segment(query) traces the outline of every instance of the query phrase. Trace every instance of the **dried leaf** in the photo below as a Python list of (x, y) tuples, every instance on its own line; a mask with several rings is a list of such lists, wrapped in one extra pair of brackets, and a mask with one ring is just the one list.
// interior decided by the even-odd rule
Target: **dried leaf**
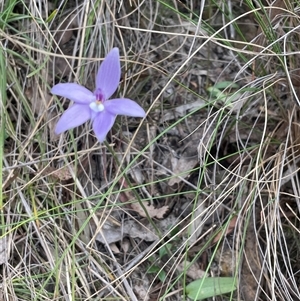
[[(167, 206), (163, 206), (159, 208), (155, 208), (153, 205), (143, 204), (148, 214), (151, 218), (155, 218), (162, 219), (167, 212), (169, 211), (169, 207)], [(143, 217), (147, 217), (147, 216), (143, 208), (140, 203), (134, 202), (136, 203), (131, 203), (131, 208), (135, 211), (141, 216)]]
[[(178, 159), (174, 157), (171, 160), (173, 174), (180, 175), (181, 178), (185, 178), (189, 175), (191, 170), (195, 167), (198, 162), (198, 156), (195, 156), (191, 157), (181, 157)], [(181, 182), (181, 179), (178, 177), (172, 177), (168, 182), (168, 186), (172, 186)]]
[(215, 237), (212, 242), (214, 244), (220, 240), (218, 239), (220, 239), (229, 234), (235, 229), (237, 220), (237, 216), (234, 216), (230, 221), (225, 233), (223, 232), (225, 231), (220, 231)]
[(207, 274), (205, 271), (201, 270), (197, 264), (198, 263), (193, 263), (187, 270), (187, 266), (191, 264), (190, 263), (189, 261), (184, 261), (186, 262), (179, 263), (177, 266), (177, 270), (180, 272), (185, 272), (185, 274), (189, 277), (194, 280), (201, 278), (202, 278)]
[(129, 250), (130, 246), (130, 242), (129, 240), (125, 238), (125, 240), (124, 238), (121, 244), (122, 250), (123, 248), (124, 253), (127, 253)]
[(110, 244), (110, 248), (114, 254), (120, 254), (121, 253), (120, 250), (115, 243), (111, 243), (113, 244)]
[(45, 175), (49, 175), (56, 179), (57, 180), (62, 181), (64, 182), (69, 180), (72, 179), (72, 176), (70, 172), (69, 167), (65, 166), (59, 169), (54, 168), (50, 166), (49, 166), (45, 168), (42, 174)]
[(7, 246), (7, 242), (6, 237), (2, 237), (4, 238), (0, 238), (0, 265), (6, 263), (9, 256), (8, 253)]
[(110, 229), (102, 229), (101, 232), (98, 233), (96, 237), (96, 240), (104, 244), (111, 244), (119, 241), (123, 239), (123, 237), (125, 234), (122, 230), (121, 232), (121, 228), (116, 229), (112, 228), (108, 228)]
[(153, 232), (146, 227), (134, 221), (128, 221), (124, 223), (122, 227), (120, 227), (116, 228), (111, 226), (106, 228), (103, 228), (100, 233), (99, 232), (96, 236), (96, 240), (104, 244), (109, 243), (107, 244), (111, 244), (120, 241), (125, 237), (127, 236), (133, 238), (140, 238), (141, 240), (148, 241), (154, 241), (158, 239), (158, 236)]
[(184, 178), (188, 177), (196, 166), (199, 165), (200, 154), (199, 153), (199, 145), (203, 146), (206, 152), (209, 141), (214, 137), (212, 134), (214, 129), (214, 125), (212, 122), (207, 129), (206, 122), (202, 122), (199, 126), (197, 125), (193, 126), (194, 130), (182, 139), (182, 146), (176, 148), (171, 151), (171, 158), (168, 158), (169, 162), (168, 162), (171, 166), (173, 177), (168, 181), (168, 185), (172, 186), (181, 182)]
[(148, 227), (145, 226), (138, 223), (134, 221), (127, 221), (129, 222), (125, 224), (123, 228), (124, 229), (123, 231), (127, 233), (129, 237), (134, 238), (139, 238), (146, 241), (154, 241), (158, 239), (158, 236), (153, 232), (155, 231), (151, 231), (152, 227), (153, 226), (148, 225)]
[(203, 218), (202, 220), (203, 215), (204, 214), (202, 214), (205, 209), (205, 206), (203, 201), (202, 200), (198, 200), (199, 204), (196, 209), (193, 213), (193, 219), (190, 226), (190, 231), (189, 244), (192, 245), (195, 243), (202, 233), (202, 232), (204, 225)]
[(139, 300), (148, 301), (150, 298), (148, 294), (148, 289), (147, 289), (142, 285), (135, 285), (134, 288), (135, 293), (139, 296)]
[(145, 181), (145, 178), (142, 172), (140, 167), (135, 167), (131, 169), (130, 168), (130, 172), (132, 177), (135, 181), (136, 183), (141, 184)]

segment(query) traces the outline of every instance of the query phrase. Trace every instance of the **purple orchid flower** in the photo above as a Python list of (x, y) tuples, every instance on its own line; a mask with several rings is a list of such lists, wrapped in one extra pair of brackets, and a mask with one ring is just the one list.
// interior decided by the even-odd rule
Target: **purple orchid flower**
[(103, 142), (107, 134), (112, 127), (117, 115), (124, 115), (134, 117), (145, 117), (145, 112), (137, 103), (132, 100), (125, 98), (112, 99), (108, 100), (116, 90), (119, 84), (121, 73), (121, 69), (118, 48), (113, 48), (108, 54), (99, 68), (96, 78), (96, 89), (93, 93), (84, 87), (75, 83), (61, 83), (54, 86), (51, 90), (52, 94), (68, 98), (75, 103), (63, 113), (56, 126), (55, 133), (59, 134), (65, 131), (81, 125), (89, 120), (91, 120), (93, 124), (93, 129), (99, 141)]

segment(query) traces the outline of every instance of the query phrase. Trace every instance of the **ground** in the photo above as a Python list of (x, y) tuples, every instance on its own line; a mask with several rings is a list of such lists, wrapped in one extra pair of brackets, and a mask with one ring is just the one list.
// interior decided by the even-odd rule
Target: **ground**
[[(0, 4), (1, 129), (0, 138), (1, 175), (0, 212), (1, 219), (0, 246), (0, 300), (189, 300), (299, 300), (299, 272), (299, 136), (299, 1), (176, 1), (32, 1), (9, 1)], [(51, 89), (56, 83), (76, 82), (93, 91), (98, 68), (113, 47), (119, 47), (122, 73), (119, 87), (113, 97), (125, 97), (136, 101), (146, 112), (146, 118), (118, 116), (104, 143), (98, 141), (89, 122), (59, 135), (55, 135), (55, 127), (63, 112), (73, 104), (69, 99), (50, 94)]]

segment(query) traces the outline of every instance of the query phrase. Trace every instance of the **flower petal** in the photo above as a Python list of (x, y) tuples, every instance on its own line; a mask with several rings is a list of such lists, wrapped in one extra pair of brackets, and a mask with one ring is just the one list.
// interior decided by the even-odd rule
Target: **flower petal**
[(121, 70), (119, 55), (119, 49), (117, 48), (113, 48), (108, 54), (100, 66), (96, 77), (96, 90), (100, 89), (104, 95), (106, 100), (107, 99), (111, 97), (111, 96), (116, 90), (120, 82)]
[(116, 116), (112, 114), (111, 114), (105, 110), (102, 112), (97, 114), (94, 120), (93, 125), (93, 129), (99, 141), (102, 142), (104, 141), (107, 134), (112, 127), (114, 123)]
[(90, 109), (89, 106), (80, 104), (73, 104), (70, 108), (65, 111), (59, 120), (56, 126), (55, 131), (56, 134), (59, 134), (65, 131), (81, 125), (90, 119), (91, 115)]
[(135, 101), (129, 99), (123, 98), (119, 98), (121, 99), (113, 99), (109, 100), (104, 103), (105, 109), (109, 112), (116, 115), (122, 115), (134, 117), (145, 117), (146, 114), (143, 108), (136, 103)]
[(82, 104), (88, 104), (95, 100), (96, 98), (93, 93), (86, 88), (82, 86), (75, 83), (61, 83), (56, 85), (52, 88), (50, 92), (55, 95), (59, 95), (60, 96), (65, 97), (77, 103)]

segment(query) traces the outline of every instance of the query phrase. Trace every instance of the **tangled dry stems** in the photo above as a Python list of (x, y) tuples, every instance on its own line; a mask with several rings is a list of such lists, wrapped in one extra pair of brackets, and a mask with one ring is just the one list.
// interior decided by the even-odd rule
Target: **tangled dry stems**
[[(203, 15), (207, 9), (187, 0), (185, 6), (173, 1), (174, 10), (158, 1), (121, 3), (114, 1), (69, 3), (58, 7), (57, 13), (46, 22), (54, 8), (46, 3), (28, 1), (24, 6), (16, 5), (15, 10), (22, 16), (31, 16), (14, 22), (15, 30), (6, 24), (0, 31), (6, 59), (7, 101), (1, 115), (6, 118), (6, 133), (3, 163), (4, 168), (1, 240), (5, 264), (1, 264), (3, 300), (68, 299), (114, 298), (125, 300), (146, 300), (158, 298), (165, 300), (180, 300), (185, 286), (195, 275), (189, 274), (187, 266), (216, 275), (235, 275), (239, 280), (238, 295), (246, 300), (294, 300), (299, 294), (298, 258), (299, 216), (298, 158), (299, 144), (297, 61), (297, 28), (284, 27), (288, 17), (294, 24), (298, 19), (296, 8), (282, 8), (271, 23), (273, 27), (273, 40), (266, 41), (263, 26), (249, 39), (241, 42), (223, 35), (235, 24), (257, 14), (262, 8), (245, 9), (242, 15), (226, 23), (217, 7), (206, 1), (214, 13), (210, 18)], [(143, 125), (134, 120), (120, 118), (109, 139), (111, 145), (99, 145), (86, 126), (59, 137), (52, 135), (56, 117), (68, 106), (49, 95), (49, 88), (58, 81), (78, 81), (92, 90), (94, 74), (100, 61), (112, 46), (118, 46), (123, 54), (123, 79), (120, 92), (136, 100), (148, 110), (148, 120)], [(225, 88), (221, 93), (238, 95), (232, 104), (207, 93), (208, 86), (225, 81), (237, 83), (238, 89)], [(127, 229), (128, 221), (132, 222), (144, 239), (127, 236), (110, 243), (105, 233), (112, 233), (115, 228)], [(167, 208), (166, 214), (157, 219), (155, 208)], [(196, 10), (202, 18), (193, 22)], [(151, 266), (158, 268), (155, 274), (150, 273)], [(158, 255), (164, 249), (168, 258)], [(140, 204), (139, 209), (133, 210), (132, 204)], [(147, 242), (151, 233), (156, 238)], [(187, 171), (181, 166), (189, 163)], [(212, 27), (205, 26), (205, 19)]]

